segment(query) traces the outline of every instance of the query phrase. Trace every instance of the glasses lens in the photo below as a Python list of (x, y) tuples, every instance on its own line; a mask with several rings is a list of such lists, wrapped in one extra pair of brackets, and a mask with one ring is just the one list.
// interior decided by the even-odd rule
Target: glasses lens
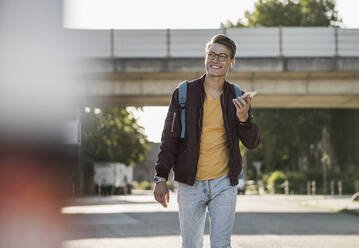
[(214, 53), (208, 53), (208, 57), (210, 60), (214, 60), (216, 58), (216, 54)]
[(219, 56), (219, 60), (222, 62), (226, 61), (228, 58), (228, 56), (224, 54), (220, 54)]
[(215, 60), (218, 55), (218, 58), (221, 63), (222, 62), (226, 61), (228, 59), (228, 55), (221, 53), (222, 54), (217, 54), (212, 52), (208, 52), (210, 53), (207, 53), (208, 58), (211, 60)]

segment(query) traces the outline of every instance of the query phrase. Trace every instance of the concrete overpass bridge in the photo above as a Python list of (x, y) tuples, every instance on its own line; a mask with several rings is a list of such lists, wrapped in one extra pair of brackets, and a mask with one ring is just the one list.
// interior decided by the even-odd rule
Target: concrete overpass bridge
[(81, 91), (86, 93), (84, 104), (97, 106), (136, 105), (140, 106), (149, 105), (155, 106), (168, 105), (170, 95), (180, 81), (193, 79), (202, 75), (204, 71), (204, 63), (205, 45), (214, 34), (225, 33), (235, 40), (238, 46), (236, 58), (237, 62), (229, 75), (229, 81), (237, 83), (244, 91), (258, 91), (253, 106), (260, 108), (359, 108), (359, 29), (280, 27), (278, 28), (247, 28), (190, 30), (68, 30), (74, 48), (70, 55), (80, 61), (86, 81), (81, 87)]

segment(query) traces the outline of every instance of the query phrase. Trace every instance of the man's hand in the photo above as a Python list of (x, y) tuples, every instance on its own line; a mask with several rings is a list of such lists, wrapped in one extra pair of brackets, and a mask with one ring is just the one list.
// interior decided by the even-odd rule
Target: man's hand
[(161, 204), (166, 208), (169, 201), (169, 192), (168, 187), (166, 182), (159, 182), (155, 184), (154, 195), (155, 199)]
[(245, 122), (248, 118), (249, 117), (248, 115), (249, 107), (251, 102), (251, 98), (248, 94), (245, 98), (240, 97), (233, 99), (233, 102), (236, 108), (236, 114), (238, 118), (241, 122)]

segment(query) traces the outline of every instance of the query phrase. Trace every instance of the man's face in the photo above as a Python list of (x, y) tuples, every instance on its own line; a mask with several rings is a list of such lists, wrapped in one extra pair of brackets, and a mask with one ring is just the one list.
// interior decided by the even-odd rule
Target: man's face
[(221, 44), (215, 43), (213, 43), (208, 47), (206, 55), (205, 62), (206, 73), (207, 75), (220, 77), (226, 76), (234, 60), (230, 58), (230, 50), (225, 46)]

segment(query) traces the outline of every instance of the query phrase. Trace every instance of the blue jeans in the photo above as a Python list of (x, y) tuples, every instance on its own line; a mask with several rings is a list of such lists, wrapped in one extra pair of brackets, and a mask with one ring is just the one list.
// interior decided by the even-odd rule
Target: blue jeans
[(211, 248), (231, 248), (230, 239), (234, 223), (237, 192), (236, 186), (230, 186), (230, 176), (226, 175), (215, 179), (199, 181), (195, 181), (194, 185), (192, 186), (178, 182), (178, 188), (177, 199), (179, 207), (179, 215), (180, 227), (182, 238), (182, 248), (202, 248), (204, 231), (206, 216), (206, 207), (208, 206), (210, 225), (210, 238)]

